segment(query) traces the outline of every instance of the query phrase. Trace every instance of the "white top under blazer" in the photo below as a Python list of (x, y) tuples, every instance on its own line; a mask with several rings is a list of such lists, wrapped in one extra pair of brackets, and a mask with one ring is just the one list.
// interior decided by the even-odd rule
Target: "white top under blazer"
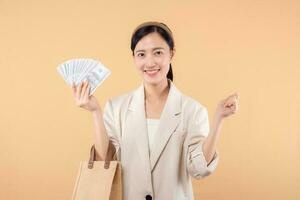
[(159, 123), (159, 119), (153, 119), (147, 118), (147, 130), (148, 134), (149, 148), (150, 153), (153, 147), (154, 137), (159, 136), (156, 133)]

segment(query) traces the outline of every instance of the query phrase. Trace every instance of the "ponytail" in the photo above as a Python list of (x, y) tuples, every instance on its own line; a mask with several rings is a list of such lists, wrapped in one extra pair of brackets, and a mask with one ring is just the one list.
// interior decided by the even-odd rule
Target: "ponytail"
[(172, 66), (170, 62), (170, 67), (168, 73), (167, 74), (167, 78), (171, 80), (172, 81), (173, 81), (173, 77)]

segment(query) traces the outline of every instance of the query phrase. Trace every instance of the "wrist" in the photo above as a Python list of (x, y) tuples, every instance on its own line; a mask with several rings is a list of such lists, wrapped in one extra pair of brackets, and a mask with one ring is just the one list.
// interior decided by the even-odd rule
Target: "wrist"
[(97, 116), (102, 114), (102, 111), (100, 107), (98, 107), (93, 110), (92, 111), (92, 115)]
[(215, 115), (213, 120), (216, 125), (217, 123), (217, 125), (222, 123), (223, 121), (223, 117), (219, 115)]

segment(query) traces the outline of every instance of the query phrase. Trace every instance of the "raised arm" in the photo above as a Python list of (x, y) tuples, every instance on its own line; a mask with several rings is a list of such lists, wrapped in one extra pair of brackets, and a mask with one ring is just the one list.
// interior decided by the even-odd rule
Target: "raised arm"
[(236, 93), (232, 95), (231, 95), (225, 99), (222, 100), (217, 106), (216, 112), (215, 113), (210, 131), (210, 132), (204, 142), (203, 147), (203, 152), (207, 163), (210, 163), (212, 160), (216, 151), (218, 141), (221, 130), (222, 123), (224, 118), (229, 116), (235, 113), (238, 109), (239, 97), (237, 93)]
[(100, 106), (97, 100), (93, 95), (89, 95), (90, 86), (88, 82), (83, 82), (77, 85), (77, 86), (73, 84), (72, 89), (73, 95), (75, 99), (76, 103), (76, 105), (87, 110), (91, 112), (93, 116), (95, 126), (96, 134), (95, 140), (96, 160), (105, 160), (106, 153), (108, 148), (109, 138), (106, 131), (104, 123), (102, 111)]
[(103, 119), (103, 116), (102, 111), (99, 106), (99, 108), (92, 112), (93, 117), (95, 126), (95, 142), (96, 156), (96, 160), (105, 160), (105, 158), (107, 151), (109, 140), (109, 138), (106, 131)]

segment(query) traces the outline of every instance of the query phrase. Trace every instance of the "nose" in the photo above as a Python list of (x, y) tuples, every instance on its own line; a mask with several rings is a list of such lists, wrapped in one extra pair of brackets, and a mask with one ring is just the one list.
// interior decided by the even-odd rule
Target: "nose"
[(146, 68), (149, 69), (153, 68), (154, 66), (155, 68), (156, 63), (154, 57), (153, 59), (153, 55), (152, 57), (151, 55), (146, 58), (146, 62), (145, 65), (146, 63)]

